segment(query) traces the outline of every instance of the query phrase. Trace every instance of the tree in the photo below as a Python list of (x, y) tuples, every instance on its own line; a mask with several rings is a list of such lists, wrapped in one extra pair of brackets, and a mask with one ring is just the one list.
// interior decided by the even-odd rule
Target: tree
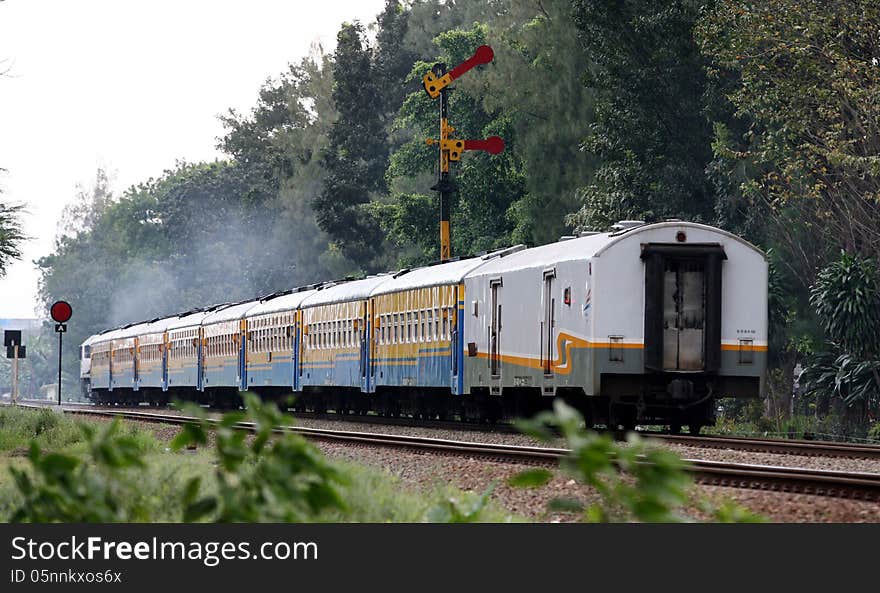
[(9, 265), (15, 260), (21, 258), (21, 244), (27, 239), (21, 228), (20, 215), (22, 211), (22, 206), (9, 204), (0, 202), (0, 278), (4, 275)]
[(591, 62), (587, 69), (587, 84), (596, 90), (596, 117), (583, 146), (600, 161), (594, 180), (582, 188), (583, 207), (568, 220), (580, 229), (604, 229), (617, 220), (628, 218), (651, 220), (675, 217), (709, 222), (713, 217), (715, 198), (712, 186), (706, 176), (706, 168), (712, 157), (711, 148), (712, 129), (703, 112), (703, 100), (706, 89), (705, 61), (693, 37), (693, 27), (699, 15), (699, 3), (682, 0), (574, 0), (575, 19), (584, 47)]
[(343, 25), (337, 36), (337, 46), (334, 56), (334, 84), (332, 97), (339, 116), (330, 129), (328, 146), (321, 153), (321, 163), (326, 172), (322, 190), (312, 203), (320, 228), (329, 234), (342, 253), (366, 271), (376, 271), (381, 265), (383, 235), (378, 223), (366, 206), (374, 195), (385, 190), (384, 174), (388, 152), (388, 145), (381, 112), (375, 108), (372, 98), (382, 96), (380, 84), (373, 72), (370, 48), (366, 45), (363, 26), (356, 22)]
[(715, 152), (749, 168), (752, 173), (738, 180), (741, 191), (754, 200), (764, 202), (775, 239), (786, 247), (787, 263), (805, 287), (811, 283), (817, 269), (840, 248), (877, 258), (880, 254), (880, 107), (875, 99), (880, 93), (880, 72), (876, 66), (880, 48), (880, 5), (872, 1), (719, 0), (700, 22), (697, 33), (701, 49), (713, 62), (712, 77), (729, 80), (724, 89), (739, 117), (749, 123), (745, 133), (732, 135), (722, 128)]
[(564, 217), (579, 208), (578, 190), (591, 181), (597, 165), (595, 155), (581, 149), (581, 144), (595, 118), (595, 90), (585, 84), (584, 73), (590, 64), (590, 58), (580, 41), (570, 0), (527, 1), (505, 2), (506, 11), (488, 21), (487, 39), (495, 51), (495, 60), (480, 77), (466, 78), (457, 86), (463, 89), (478, 88), (483, 107), (489, 112), (503, 112), (509, 119), (516, 142), (510, 146), (522, 161), (522, 171), (526, 193), (512, 208), (512, 217), (516, 226), (510, 239), (512, 243), (542, 244), (554, 241), (571, 230)]

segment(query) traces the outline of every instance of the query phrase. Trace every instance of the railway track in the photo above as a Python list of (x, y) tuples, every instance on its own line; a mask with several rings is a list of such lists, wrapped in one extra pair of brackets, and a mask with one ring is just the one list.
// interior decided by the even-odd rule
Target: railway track
[(880, 446), (874, 445), (820, 441), (776, 439), (765, 439), (744, 437), (708, 435), (704, 436), (672, 435), (660, 433), (644, 433), (648, 436), (665, 442), (705, 448), (725, 449), (818, 457), (834, 457), (860, 459), (880, 459)]
[[(698, 483), (720, 486), (798, 493), (872, 501), (880, 501), (880, 474), (809, 469), (685, 459), (687, 470)], [(412, 436), (323, 429), (292, 426), (278, 426), (276, 432), (298, 434), (310, 439), (374, 446), (392, 447), (435, 454), (462, 455), (534, 465), (554, 465), (571, 452), (566, 449), (481, 443)], [(198, 420), (184, 415), (76, 406), (64, 408), (70, 413), (93, 416), (114, 417), (142, 421), (181, 425)], [(241, 422), (236, 427), (243, 430), (255, 430), (253, 423)], [(29, 408), (41, 406), (24, 404)], [(723, 440), (735, 440), (725, 436)]]
[[(640, 435), (669, 443), (701, 448), (719, 449), (819, 457), (862, 459), (880, 459), (880, 446), (875, 445), (827, 441), (784, 439), (766, 439), (750, 437), (710, 435), (674, 435), (666, 433), (645, 431), (637, 431)], [(479, 432), (520, 433), (516, 427), (509, 423), (487, 424), (472, 424), (463, 422), (363, 415), (342, 415), (334, 413), (288, 412), (296, 418), (386, 426), (412, 426), (420, 428)], [(89, 403), (66, 403), (65, 408), (106, 409)], [(42, 402), (27, 402), (22, 405), (47, 405)], [(621, 439), (625, 438), (625, 433), (614, 433)], [(118, 410), (109, 406), (109, 410)]]

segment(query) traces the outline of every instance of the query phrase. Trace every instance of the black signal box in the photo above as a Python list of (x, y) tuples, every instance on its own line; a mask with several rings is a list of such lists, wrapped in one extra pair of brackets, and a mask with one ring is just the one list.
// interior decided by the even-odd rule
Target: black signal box
[[(9, 359), (15, 358), (15, 346), (6, 346), (6, 357)], [(26, 346), (18, 346), (18, 358), (22, 359), (26, 358)]]
[(4, 330), (4, 347), (10, 347), (16, 344), (21, 345), (21, 330)]

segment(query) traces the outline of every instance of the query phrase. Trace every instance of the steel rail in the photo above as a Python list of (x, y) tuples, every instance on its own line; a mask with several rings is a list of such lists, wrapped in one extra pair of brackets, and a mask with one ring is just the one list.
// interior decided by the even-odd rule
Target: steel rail
[(880, 446), (863, 444), (820, 441), (776, 439), (765, 439), (746, 437), (708, 435), (704, 436), (672, 435), (660, 433), (645, 433), (646, 436), (670, 443), (706, 448), (727, 449), (818, 457), (833, 457), (863, 459), (880, 459)]

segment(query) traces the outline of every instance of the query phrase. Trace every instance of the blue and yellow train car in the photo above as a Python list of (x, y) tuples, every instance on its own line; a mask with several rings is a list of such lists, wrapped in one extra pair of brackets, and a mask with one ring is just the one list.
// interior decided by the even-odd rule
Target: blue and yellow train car
[(368, 310), (370, 293), (378, 286), (393, 278), (389, 275), (381, 275), (324, 287), (302, 302), (301, 307), (303, 333), (300, 346), (301, 350), (299, 374), (300, 388), (305, 389), (311, 387), (355, 388), (366, 393), (373, 391), (369, 376), (368, 343), (370, 315)]
[(254, 389), (264, 395), (288, 393), (299, 389), (298, 357), (301, 332), (301, 314), (298, 308), (303, 301), (316, 293), (315, 289), (305, 288), (300, 290), (274, 295), (264, 299), (257, 305), (248, 311), (246, 318), (247, 336), (245, 358), (245, 372), (247, 388)]
[(244, 371), (245, 364), (243, 347), (246, 326), (244, 318), (246, 313), (257, 305), (259, 301), (248, 301), (218, 308), (203, 319), (201, 323), (202, 337), (202, 389), (206, 391), (211, 390), (214, 396), (220, 396), (215, 390), (237, 390), (244, 387), (245, 380)]
[(89, 387), (92, 392), (96, 393), (99, 400), (103, 402), (110, 388), (111, 382), (112, 362), (111, 358), (112, 338), (120, 330), (110, 330), (94, 337), (90, 344), (89, 355), (90, 359), (89, 378)]
[(202, 387), (201, 366), (200, 362), (202, 343), (201, 322), (209, 312), (204, 310), (191, 313), (184, 314), (171, 321), (166, 329), (167, 335), (166, 348), (167, 352), (166, 361), (167, 387), (169, 391), (174, 392), (186, 393), (193, 389), (201, 391)]
[(148, 391), (154, 394), (154, 399), (159, 400), (158, 394), (167, 390), (167, 377), (165, 372), (166, 354), (166, 328), (174, 318), (165, 318), (148, 323), (138, 334), (136, 343), (137, 371), (135, 389)]
[(373, 336), (370, 355), (371, 365), (370, 372), (372, 384), (377, 387), (421, 387), (450, 389), (454, 395), (461, 393), (461, 372), (463, 347), (461, 326), (464, 321), (464, 278), (467, 273), (485, 262), (481, 257), (435, 265), (398, 274), (372, 291), (371, 298)]
[(111, 341), (111, 358), (110, 391), (120, 391), (112, 399), (116, 401), (124, 401), (136, 390), (137, 380), (136, 349), (138, 332), (145, 327), (146, 323), (128, 325), (118, 332)]

